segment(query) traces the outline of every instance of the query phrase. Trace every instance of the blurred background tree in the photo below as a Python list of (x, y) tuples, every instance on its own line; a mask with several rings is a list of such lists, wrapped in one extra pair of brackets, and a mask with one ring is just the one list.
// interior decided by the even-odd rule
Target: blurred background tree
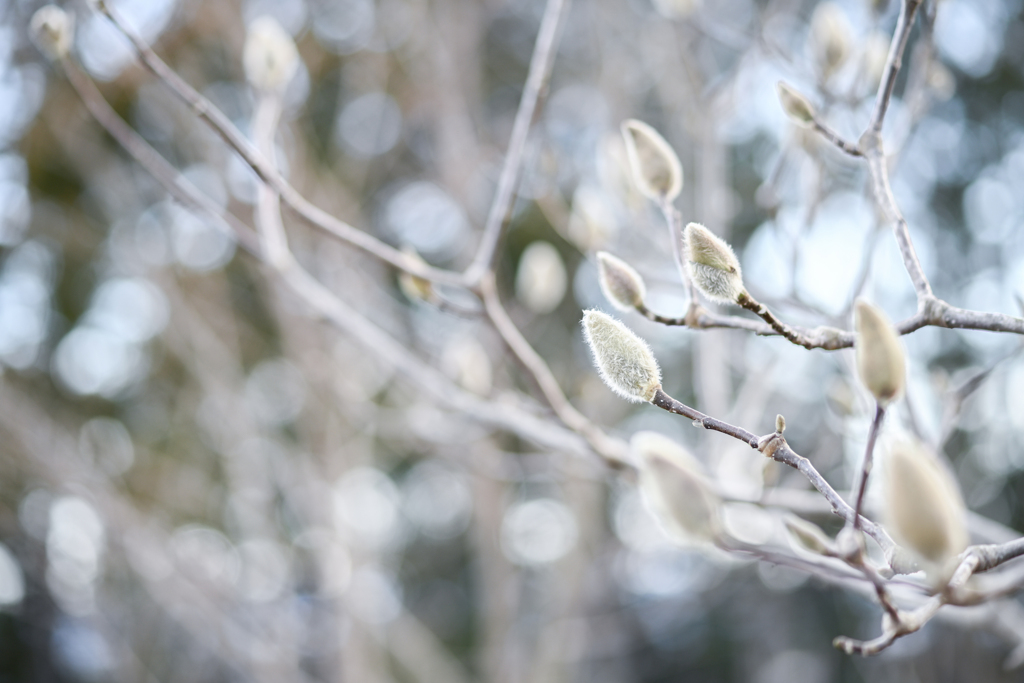
[[(299, 262), (344, 303), (404, 347), (404, 357), (371, 337), (318, 322), (311, 307), (222, 227), (175, 201), (97, 125), (65, 78), (27, 39), (33, 0), (0, 0), (0, 679), (15, 681), (793, 681), (1017, 681), (1024, 656), (1024, 609), (1014, 597), (974, 609), (955, 609), (874, 659), (850, 658), (831, 648), (834, 635), (873, 636), (881, 613), (868, 594), (777, 564), (747, 561), (672, 544), (642, 507), (629, 472), (621, 476), (557, 418), (473, 297), (456, 287), (423, 285), (285, 213), (290, 246)], [(622, 402), (600, 383), (578, 330), (582, 308), (610, 308), (598, 286), (595, 250), (611, 250), (643, 274), (652, 310), (681, 317), (687, 306), (662, 214), (630, 184), (618, 122), (638, 117), (662, 133), (680, 156), (687, 180), (676, 205), (685, 220), (701, 221), (737, 248), (749, 291), (797, 325), (850, 327), (853, 298), (863, 294), (898, 321), (914, 313), (918, 302), (886, 220), (876, 209), (864, 165), (786, 119), (774, 89), (779, 78), (794, 84), (841, 135), (855, 139), (868, 121), (900, 2), (849, 0), (819, 4), (786, 0), (606, 0), (571, 3), (561, 20), (550, 82), (527, 139), (514, 203), (496, 264), (499, 297), (577, 410), (616, 439), (653, 429), (689, 446), (723, 488), (729, 530), (748, 544), (788, 543), (766, 490), (809, 491), (803, 477), (668, 413)], [(268, 13), (295, 38), (302, 61), (285, 94), (276, 147), (283, 173), (312, 203), (396, 248), (410, 248), (432, 265), (459, 271), (470, 266), (495, 195), (546, 4), (532, 0), (127, 0), (111, 3), (179, 74), (247, 132), (257, 104), (241, 64), (246, 25)], [(1019, 0), (944, 0), (923, 5), (883, 131), (896, 195), (936, 295), (965, 308), (1019, 315), (1024, 279), (1024, 27)], [(776, 412), (789, 417), (788, 439), (842, 492), (853, 486), (873, 411), (854, 374), (852, 351), (812, 351), (742, 331), (665, 328), (631, 313), (625, 320), (655, 348), (669, 393), (710, 415), (770, 433)], [(1006, 540), (1022, 527), (1024, 364), (1015, 335), (925, 328), (903, 338), (910, 361), (907, 397), (889, 421), (939, 446), (956, 470), (978, 539)], [(72, 53), (119, 115), (216, 204), (251, 224), (259, 183), (245, 163), (141, 67), (120, 31), (83, 3), (66, 3), (77, 19)], [(462, 390), (454, 405), (423, 387), (434, 367)], [(840, 527), (822, 500), (809, 494), (801, 510), (833, 532)]]

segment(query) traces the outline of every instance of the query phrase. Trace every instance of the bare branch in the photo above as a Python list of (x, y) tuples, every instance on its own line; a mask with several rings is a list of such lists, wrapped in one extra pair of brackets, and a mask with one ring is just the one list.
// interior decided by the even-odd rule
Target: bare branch
[(486, 273), (492, 269), (497, 250), (514, 203), (515, 191), (520, 175), (525, 150), (531, 125), (537, 114), (539, 103), (547, 87), (553, 64), (562, 21), (569, 5), (569, 0), (548, 0), (532, 56), (528, 75), (514, 122), (511, 137), (494, 199), (491, 206), (479, 247), (473, 261), (465, 272), (465, 281), (472, 286), (478, 286)]
[(885, 413), (885, 407), (880, 403), (876, 403), (876, 411), (870, 430), (865, 453), (859, 474), (858, 483), (855, 488), (857, 492), (854, 512), (853, 527), (856, 531), (860, 526), (860, 514), (863, 508), (863, 503), (867, 486), (867, 482), (873, 465), (873, 453), (875, 445)]
[(244, 136), (219, 109), (187, 83), (162, 61), (136, 31), (128, 25), (107, 2), (98, 2), (97, 7), (129, 39), (145, 66), (233, 149), (237, 152), (261, 179), (279, 193), (282, 201), (307, 222), (399, 269), (428, 280), (458, 286), (466, 286), (462, 274), (429, 266), (334, 217), (306, 200)]

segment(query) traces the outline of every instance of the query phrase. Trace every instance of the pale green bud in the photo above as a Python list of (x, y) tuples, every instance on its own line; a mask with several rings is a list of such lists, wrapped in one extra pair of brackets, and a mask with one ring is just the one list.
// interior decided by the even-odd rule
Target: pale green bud
[(855, 307), (855, 325), (856, 337), (855, 344), (856, 362), (860, 379), (882, 407), (888, 404), (901, 394), (904, 388), (906, 374), (904, 352), (897, 332), (882, 311), (862, 300), (857, 300)]
[(740, 265), (731, 247), (702, 225), (695, 223), (691, 223), (686, 226), (684, 233), (685, 248), (687, 261), (686, 268), (691, 279), (698, 289), (710, 300), (725, 303), (735, 303), (744, 290)]
[(833, 543), (818, 526), (793, 515), (787, 515), (783, 520), (787, 529), (802, 548), (810, 552), (821, 555), (830, 555), (835, 553), (835, 548)]
[(888, 523), (896, 540), (921, 558), (929, 574), (943, 573), (950, 561), (965, 549), (969, 541), (966, 523), (966, 512), (957, 483), (946, 467), (922, 444), (915, 440), (905, 439), (894, 443), (887, 449), (886, 468), (887, 477), (885, 495)]
[(804, 96), (783, 81), (778, 81), (776, 85), (777, 94), (784, 111), (793, 122), (803, 127), (812, 127), (815, 116), (815, 109)]
[(49, 59), (54, 60), (60, 59), (67, 55), (73, 42), (74, 34), (73, 18), (62, 9), (54, 5), (46, 5), (35, 12), (30, 21), (30, 34), (33, 41), (37, 46)]
[(640, 275), (628, 264), (606, 252), (598, 252), (597, 257), (600, 286), (606, 298), (617, 308), (624, 311), (633, 310), (642, 305), (645, 297), (645, 285)]
[[(402, 271), (399, 275), (398, 280), (399, 287), (405, 296), (412, 301), (430, 301), (434, 299), (434, 291), (431, 281), (414, 275), (406, 271)], [(426, 262), (417, 254), (413, 248), (409, 246), (404, 246), (402, 252), (408, 255), (411, 259), (420, 264), (426, 266)]]
[(247, 79), (256, 89), (266, 92), (273, 92), (284, 88), (293, 77), (298, 67), (299, 55), (293, 39), (273, 17), (263, 15), (254, 20), (249, 26), (243, 51), (243, 64)]
[(784, 416), (777, 414), (775, 422), (775, 430), (777, 434), (782, 434), (785, 430), (786, 426), (786, 422)]
[(630, 118), (622, 123), (621, 128), (634, 181), (640, 192), (650, 199), (671, 201), (677, 197), (683, 186), (683, 172), (679, 159), (670, 145), (657, 131), (647, 124)]
[(596, 366), (604, 382), (614, 391), (625, 399), (636, 402), (651, 401), (661, 387), (660, 369), (648, 345), (624, 325), (607, 314), (594, 310), (587, 310), (582, 320), (586, 340), (592, 352)]
[(663, 435), (655, 432), (643, 431), (634, 435), (630, 442), (630, 449), (640, 467), (640, 490), (645, 502), (658, 521), (672, 537), (682, 541), (712, 541), (722, 533), (719, 516), (720, 500), (707, 482), (700, 464), (685, 448)]

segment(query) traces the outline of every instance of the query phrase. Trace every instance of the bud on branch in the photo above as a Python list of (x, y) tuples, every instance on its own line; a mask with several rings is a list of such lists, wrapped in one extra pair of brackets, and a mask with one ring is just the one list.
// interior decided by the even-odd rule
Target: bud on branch
[(634, 119), (623, 121), (621, 128), (625, 141), (630, 166), (635, 184), (643, 195), (655, 201), (665, 201), (670, 202), (676, 198), (682, 189), (683, 181), (683, 172), (679, 159), (667, 141), (653, 128), (647, 124)]
[(740, 265), (731, 247), (702, 225), (690, 222), (686, 227), (684, 234), (685, 249), (687, 262), (686, 269), (695, 286), (710, 300), (725, 303), (735, 303), (744, 290)]
[(862, 300), (857, 300), (855, 307), (855, 329), (856, 335), (855, 348), (857, 369), (863, 383), (882, 407), (886, 406), (898, 397), (904, 389), (906, 372), (904, 353), (897, 332), (882, 311)]
[(42, 52), (51, 60), (61, 59), (67, 55), (73, 42), (74, 35), (73, 18), (62, 9), (54, 5), (46, 5), (35, 12), (30, 22), (30, 34), (33, 41)]
[(713, 541), (722, 533), (718, 514), (720, 501), (707, 482), (699, 462), (684, 448), (670, 439), (656, 432), (644, 431), (635, 434), (630, 443), (631, 450), (640, 464), (640, 489), (646, 504), (656, 518), (670, 535), (681, 541)]
[(243, 64), (247, 79), (253, 87), (264, 92), (273, 92), (283, 89), (293, 77), (298, 67), (299, 56), (293, 39), (276, 20), (269, 16), (264, 15), (257, 18), (249, 26), (243, 53)]
[(599, 280), (602, 291), (607, 299), (618, 309), (624, 311), (634, 310), (642, 305), (645, 297), (645, 286), (641, 277), (633, 268), (623, 261), (604, 251), (597, 253)]
[(596, 366), (604, 382), (614, 391), (625, 399), (636, 402), (651, 401), (661, 387), (659, 367), (648, 345), (624, 325), (607, 314), (594, 310), (584, 312), (583, 323), (586, 340), (592, 352)]
[(783, 81), (779, 81), (776, 86), (778, 96), (783, 109), (793, 122), (803, 127), (812, 127), (815, 117), (815, 109), (805, 97)]

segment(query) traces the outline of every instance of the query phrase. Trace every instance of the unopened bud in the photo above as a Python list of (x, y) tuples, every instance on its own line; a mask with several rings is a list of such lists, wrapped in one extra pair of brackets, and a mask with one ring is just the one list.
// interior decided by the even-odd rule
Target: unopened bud
[(702, 225), (690, 222), (685, 228), (684, 235), (687, 271), (692, 281), (703, 294), (711, 300), (723, 303), (735, 303), (744, 290), (740, 265), (731, 247)]
[(827, 78), (841, 67), (845, 61), (849, 52), (849, 39), (852, 29), (843, 10), (835, 3), (827, 0), (818, 4), (812, 16), (810, 32), (810, 46), (814, 63), (824, 78)]
[(682, 541), (712, 541), (722, 533), (719, 517), (720, 501), (706, 480), (701, 465), (687, 450), (664, 435), (655, 432), (645, 431), (634, 435), (630, 442), (630, 448), (640, 466), (640, 488), (644, 501), (655, 517), (670, 536)]
[(801, 94), (783, 81), (778, 81), (776, 87), (778, 96), (784, 111), (794, 123), (804, 127), (809, 127), (813, 124), (815, 116), (815, 110), (808, 100)]
[(775, 422), (775, 430), (777, 434), (782, 434), (785, 430), (786, 426), (786, 422), (784, 417), (780, 414), (777, 414)]
[[(432, 284), (429, 280), (413, 275), (406, 271), (402, 271), (398, 279), (399, 287), (405, 296), (412, 301), (430, 301), (434, 299), (434, 292)], [(427, 265), (425, 261), (410, 247), (406, 246), (401, 250), (418, 264)]]
[(906, 439), (894, 443), (888, 450), (886, 461), (887, 478), (885, 495), (888, 521), (896, 540), (925, 561), (926, 571), (931, 564), (932, 572), (940, 571), (968, 545), (965, 508), (956, 481), (950, 473), (926, 447), (918, 441)]
[(680, 193), (683, 183), (683, 170), (677, 155), (665, 139), (649, 125), (633, 118), (623, 122), (621, 128), (626, 145), (629, 162), (635, 184), (643, 195), (655, 201), (665, 200), (671, 202)]
[(855, 307), (855, 325), (856, 337), (855, 344), (856, 362), (861, 381), (883, 407), (901, 395), (904, 388), (906, 374), (904, 353), (898, 334), (882, 311), (862, 300), (857, 300)]
[(829, 556), (835, 554), (834, 544), (819, 527), (801, 518), (788, 514), (783, 520), (786, 527), (794, 539), (798, 542), (801, 547), (808, 551), (816, 554)]
[(266, 92), (278, 91), (288, 84), (297, 70), (299, 58), (297, 49), (293, 39), (276, 20), (268, 15), (263, 15), (254, 20), (249, 26), (243, 52), (243, 64), (247, 79), (256, 89)]
[(642, 305), (645, 297), (645, 285), (640, 275), (628, 264), (606, 252), (598, 252), (597, 257), (600, 286), (606, 298), (617, 308), (623, 311), (631, 311)]
[(661, 387), (659, 367), (648, 345), (624, 325), (607, 314), (594, 310), (584, 312), (583, 323), (585, 337), (593, 355), (596, 366), (604, 382), (614, 391), (625, 399), (636, 402), (651, 401)]
[(515, 281), (516, 296), (529, 310), (536, 314), (547, 314), (554, 310), (564, 298), (567, 287), (567, 275), (564, 263), (557, 249), (547, 241), (535, 241), (524, 250), (520, 258)]
[(68, 54), (74, 38), (74, 29), (72, 17), (62, 9), (54, 5), (46, 5), (35, 12), (30, 21), (30, 34), (33, 41), (42, 52), (51, 60), (61, 59)]

